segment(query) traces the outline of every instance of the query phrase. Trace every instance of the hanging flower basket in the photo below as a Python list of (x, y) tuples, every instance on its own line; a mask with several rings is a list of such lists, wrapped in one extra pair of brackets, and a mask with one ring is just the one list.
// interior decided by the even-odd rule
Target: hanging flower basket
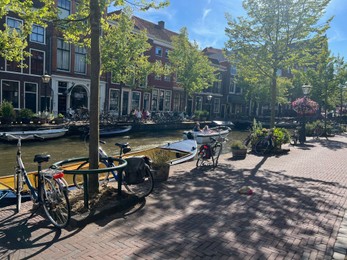
[(295, 111), (300, 115), (312, 115), (316, 113), (319, 107), (318, 103), (306, 97), (302, 97), (304, 98), (299, 98), (292, 102), (292, 106), (294, 110)]

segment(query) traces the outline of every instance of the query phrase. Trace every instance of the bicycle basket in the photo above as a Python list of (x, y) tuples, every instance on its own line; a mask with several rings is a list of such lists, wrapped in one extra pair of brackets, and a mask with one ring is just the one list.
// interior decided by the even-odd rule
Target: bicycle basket
[(211, 157), (210, 149), (209, 145), (205, 144), (206, 145), (202, 145), (200, 148), (199, 154), (201, 154), (204, 160), (205, 159), (210, 159)]
[(127, 164), (127, 165), (124, 171), (125, 175), (124, 179), (125, 183), (130, 185), (133, 184), (138, 184), (143, 182), (146, 170), (146, 166), (145, 161), (143, 157), (129, 157), (131, 158), (126, 158)]

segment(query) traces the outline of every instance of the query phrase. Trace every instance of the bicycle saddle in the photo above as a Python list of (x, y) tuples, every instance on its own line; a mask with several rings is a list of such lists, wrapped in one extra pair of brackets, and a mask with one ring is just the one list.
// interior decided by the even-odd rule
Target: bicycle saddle
[(48, 162), (50, 158), (50, 155), (46, 155), (39, 154), (35, 155), (34, 160), (34, 162), (40, 163), (44, 162)]
[(125, 144), (121, 143), (115, 143), (115, 145), (123, 149), (129, 146), (129, 143), (123, 143)]

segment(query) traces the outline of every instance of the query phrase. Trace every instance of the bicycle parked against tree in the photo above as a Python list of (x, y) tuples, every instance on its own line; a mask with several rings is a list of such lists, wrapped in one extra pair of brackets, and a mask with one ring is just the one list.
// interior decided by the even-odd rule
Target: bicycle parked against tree
[[(21, 148), (21, 140), (32, 138), (34, 137), (32, 135), (23, 137), (4, 133), (3, 136), (8, 136), (16, 140), (17, 140), (17, 145), (16, 164), (14, 176), (14, 192), (15, 190), (17, 200), (16, 207), (17, 212), (19, 212), (21, 208), (22, 195), (24, 192), (24, 185), (28, 186), (32, 201), (39, 206), (43, 206), (44, 211), (49, 220), (55, 227), (62, 228), (67, 226), (71, 216), (69, 199), (67, 193), (67, 185), (62, 171), (58, 169), (57, 170), (49, 169), (42, 170), (42, 163), (49, 161), (51, 155), (46, 155), (38, 154), (34, 156), (34, 162), (38, 163), (37, 175), (31, 180), (25, 168), (21, 155), (22, 155)], [(37, 182), (37, 186), (36, 188), (32, 182)], [(43, 138), (33, 135), (37, 138), (41, 139)]]
[(218, 160), (223, 148), (222, 141), (224, 141), (224, 139), (220, 141), (212, 137), (210, 137), (210, 139), (211, 143), (207, 144), (202, 144), (199, 149), (197, 161), (196, 163), (196, 167), (198, 167), (203, 166), (208, 164), (211, 159), (212, 162), (212, 166), (215, 167), (218, 165)]
[[(135, 195), (140, 198), (148, 196), (152, 191), (154, 186), (154, 182), (152, 173), (150, 167), (151, 163), (149, 158), (145, 156), (133, 156), (135, 157), (123, 158), (127, 161), (127, 165), (124, 170), (122, 178), (122, 183), (127, 191)], [(99, 159), (101, 164), (108, 168), (115, 167), (114, 161), (114, 157), (109, 157), (105, 151), (99, 145)], [(112, 179), (118, 181), (119, 177), (117, 171), (112, 171), (99, 174), (100, 185), (106, 185)], [(128, 143), (120, 144), (122, 143), (114, 143), (120, 150), (118, 159), (122, 159), (123, 155), (131, 151)], [(79, 188), (83, 188), (83, 176), (76, 174), (73, 177), (74, 185)], [(78, 169), (80, 169), (88, 167), (89, 162), (87, 161), (79, 165)], [(105, 144), (104, 140), (99, 143)]]

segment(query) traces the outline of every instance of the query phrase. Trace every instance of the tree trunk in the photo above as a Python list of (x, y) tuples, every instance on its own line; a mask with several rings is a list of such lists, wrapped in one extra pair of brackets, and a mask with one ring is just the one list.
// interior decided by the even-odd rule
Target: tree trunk
[(270, 124), (270, 128), (273, 128), (275, 124), (275, 114), (276, 108), (277, 90), (277, 81), (276, 70), (274, 70), (271, 83), (271, 113)]
[[(90, 100), (90, 128), (89, 151), (89, 169), (97, 169), (99, 164), (98, 145), (99, 147), (99, 100), (100, 78), (100, 69), (101, 65), (100, 56), (100, 43), (99, 38), (101, 31), (101, 15), (100, 8), (98, 0), (90, 0), (90, 12), (91, 34), (91, 77)], [(98, 178), (98, 174), (90, 174), (89, 179), (89, 186), (88, 190), (90, 195), (97, 193), (99, 188)]]

